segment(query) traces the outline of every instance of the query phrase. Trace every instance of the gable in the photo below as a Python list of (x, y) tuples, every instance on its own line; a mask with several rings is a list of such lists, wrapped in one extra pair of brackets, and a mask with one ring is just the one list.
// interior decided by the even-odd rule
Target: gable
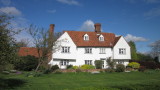
[(125, 40), (123, 36), (120, 36), (116, 38), (115, 41), (115, 46), (113, 47), (127, 47), (125, 48), (129, 47), (130, 49), (130, 47), (126, 40)]

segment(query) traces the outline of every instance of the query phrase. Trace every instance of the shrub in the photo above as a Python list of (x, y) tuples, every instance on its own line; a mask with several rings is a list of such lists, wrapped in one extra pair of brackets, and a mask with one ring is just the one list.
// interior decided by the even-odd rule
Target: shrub
[(139, 66), (141, 67), (137, 70), (143, 72), (147, 69), (146, 68), (145, 66)]
[(38, 58), (37, 58), (33, 56), (27, 55), (29, 56), (22, 56), (19, 60), (15, 61), (14, 66), (15, 64), (15, 69), (26, 71), (30, 71), (36, 68), (38, 64)]
[(111, 59), (111, 58), (110, 56), (108, 60), (107, 58), (107, 62), (106, 60), (108, 66), (110, 67), (108, 68), (114, 69), (114, 68), (116, 64), (116, 62)]
[(122, 64), (117, 64), (116, 67), (116, 72), (124, 72), (125, 70), (125, 66)]
[(96, 69), (102, 69), (102, 65), (103, 61), (101, 60), (95, 60), (95, 63)]
[(73, 66), (72, 69), (78, 69), (78, 66)]
[(76, 73), (77, 71), (78, 73), (83, 71), (80, 69), (76, 69)]
[(51, 73), (51, 70), (49, 69), (45, 69), (47, 70), (44, 70), (43, 74), (47, 74)]
[(133, 68), (136, 69), (138, 69), (140, 66), (140, 64), (136, 62), (132, 62), (127, 65)]
[(71, 69), (73, 66), (74, 65), (67, 65), (67, 69)]
[(95, 66), (91, 65), (83, 65), (79, 68), (84, 69), (95, 69)]
[(4, 66), (5, 70), (9, 71), (14, 69), (14, 65), (12, 64), (7, 64)]
[(54, 71), (60, 68), (59, 67), (58, 65), (54, 65), (51, 67), (51, 71)]
[(111, 73), (116, 71), (113, 69), (107, 68), (109, 69), (105, 69), (105, 72), (108, 72)]

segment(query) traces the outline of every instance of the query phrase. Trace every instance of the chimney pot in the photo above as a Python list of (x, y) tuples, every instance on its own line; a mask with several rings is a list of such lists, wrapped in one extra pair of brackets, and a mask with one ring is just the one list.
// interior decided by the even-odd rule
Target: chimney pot
[(100, 33), (101, 31), (101, 24), (100, 23), (96, 23), (95, 25), (94, 23), (95, 28), (95, 32)]

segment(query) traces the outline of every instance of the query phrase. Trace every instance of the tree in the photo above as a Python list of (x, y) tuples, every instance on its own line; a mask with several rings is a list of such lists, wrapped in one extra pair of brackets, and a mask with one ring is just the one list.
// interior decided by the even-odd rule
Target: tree
[(150, 45), (150, 46), (152, 50), (151, 49), (151, 54), (154, 58), (159, 56), (160, 54), (160, 40), (158, 40), (156, 41)]
[(136, 46), (134, 42), (133, 41), (129, 41), (128, 44), (130, 45), (131, 49), (131, 59), (136, 60), (138, 59), (136, 50)]
[(109, 68), (114, 69), (114, 68), (116, 64), (116, 62), (111, 59), (111, 58), (110, 56), (107, 60), (107, 66), (108, 64)]
[(53, 52), (57, 50), (55, 39), (53, 33), (52, 29), (51, 31), (50, 29), (49, 31), (42, 28), (37, 28), (36, 26), (32, 25), (31, 25), (28, 30), (30, 35), (32, 36), (33, 40), (33, 42), (36, 48), (37, 48), (38, 58), (38, 64), (35, 70), (35, 72), (37, 72), (40, 66), (45, 64), (48, 65), (48, 60), (51, 59), (51, 56)]
[(0, 66), (1, 70), (5, 69), (5, 67), (6, 65), (14, 62), (17, 58), (17, 50), (15, 44), (15, 38), (14, 40), (13, 35), (14, 35), (18, 33), (14, 31), (13, 30), (8, 28), (11, 17), (10, 17), (6, 15), (2, 15), (1, 13), (0, 18)]
[(29, 45), (29, 40), (27, 39), (21, 39), (20, 41), (16, 42), (17, 47), (28, 47)]

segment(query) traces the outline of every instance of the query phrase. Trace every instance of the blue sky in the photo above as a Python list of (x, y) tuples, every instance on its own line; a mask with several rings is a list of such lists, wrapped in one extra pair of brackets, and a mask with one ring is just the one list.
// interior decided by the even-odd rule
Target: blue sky
[[(117, 35), (122, 35), (127, 39), (125, 40), (130, 40), (135, 41), (137, 46), (137, 50), (140, 52), (147, 52), (151, 49), (147, 46), (155, 41), (160, 39), (160, 0), (0, 0), (0, 12), (12, 15), (16, 18), (12, 21), (13, 27), (17, 29), (20, 28), (28, 27), (28, 25), (32, 24), (48, 29), (50, 23), (51, 24), (55, 24), (55, 32), (60, 32), (64, 30), (93, 30), (93, 24), (96, 23), (101, 23), (103, 32), (107, 32), (114, 33)], [(29, 38), (29, 36), (24, 32), (22, 32), (18, 37), (17, 39)]]

